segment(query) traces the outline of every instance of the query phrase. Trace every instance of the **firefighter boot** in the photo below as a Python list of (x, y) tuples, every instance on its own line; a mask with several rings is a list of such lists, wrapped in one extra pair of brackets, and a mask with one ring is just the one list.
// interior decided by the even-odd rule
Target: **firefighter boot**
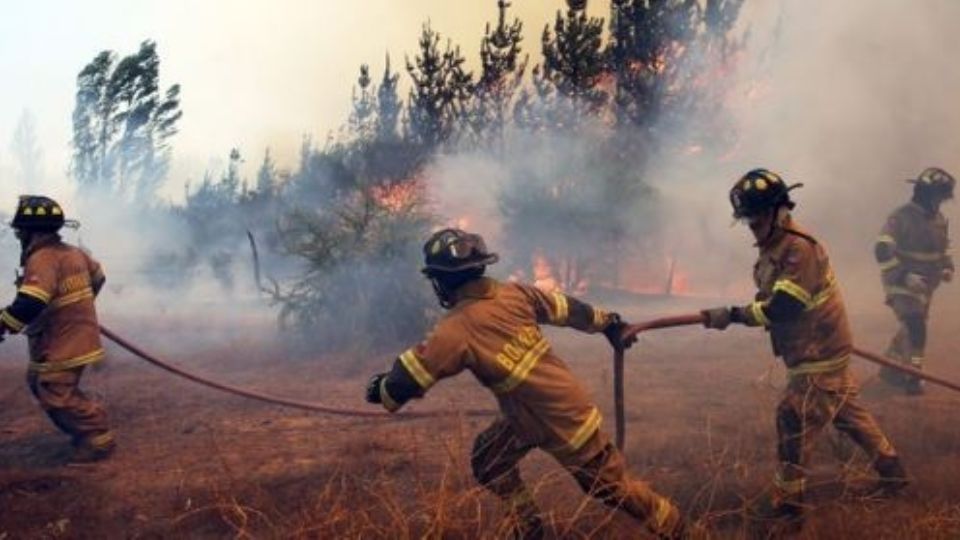
[(545, 535), (545, 527), (541, 518), (537, 513), (525, 516), (515, 516), (509, 532), (508, 537), (513, 540), (542, 540)]
[[(924, 382), (923, 380), (912, 376), (906, 376), (904, 386), (908, 395), (921, 395), (925, 393)], [(923, 357), (915, 356), (911, 358), (910, 365), (917, 370), (921, 370), (923, 365)]]
[(108, 432), (83, 439), (76, 440), (74, 444), (74, 451), (67, 465), (73, 466), (81, 466), (95, 463), (107, 459), (114, 453), (116, 446), (112, 432)]
[(879, 479), (869, 496), (875, 497), (892, 497), (899, 493), (909, 485), (909, 481), (898, 456), (879, 456), (872, 465), (878, 474)]
[(804, 518), (803, 513), (803, 497), (802, 493), (786, 495), (782, 493), (775, 492), (748, 507), (748, 519), (754, 522), (754, 532), (760, 532), (762, 537), (777, 537), (797, 533), (802, 530)]

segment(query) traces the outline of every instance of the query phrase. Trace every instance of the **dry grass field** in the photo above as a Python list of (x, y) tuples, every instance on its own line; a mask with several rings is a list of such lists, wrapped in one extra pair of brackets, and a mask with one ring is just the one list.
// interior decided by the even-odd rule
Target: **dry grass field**
[[(469, 473), (469, 449), (487, 420), (457, 415), (463, 408), (492, 408), (495, 402), (467, 373), (441, 384), (412, 409), (450, 411), (440, 420), (360, 419), (324, 416), (240, 399), (175, 379), (113, 347), (106, 368), (93, 374), (91, 382), (106, 395), (121, 445), (113, 460), (91, 468), (64, 467), (66, 439), (47, 422), (22, 383), (24, 344), (13, 338), (3, 345), (0, 367), (0, 538), (501, 538), (506, 526), (496, 499), (476, 487)], [(716, 538), (748, 538), (758, 532), (743, 516), (743, 507), (767, 488), (774, 469), (774, 407), (785, 376), (760, 332), (739, 328), (721, 334), (691, 327), (648, 334), (627, 354), (627, 457), (632, 471), (675, 499)], [(823, 438), (815, 454), (810, 501), (815, 508), (798, 538), (960, 539), (960, 395), (932, 387), (923, 398), (907, 398), (881, 384), (872, 365), (856, 361), (865, 401), (898, 447), (915, 482), (902, 497), (892, 500), (865, 500), (857, 494), (870, 480), (866, 458), (833, 433)], [(388, 365), (391, 357), (322, 357), (284, 347), (253, 327), (213, 334), (210, 327), (152, 321), (108, 321), (117, 331), (181, 365), (225, 381), (281, 395), (363, 408), (362, 391), (368, 374)], [(545, 454), (533, 453), (522, 468), (548, 518), (550, 538), (636, 538), (644, 536), (637, 524), (583, 496), (571, 479)], [(552, 328), (547, 334), (605, 411), (605, 430), (613, 427), (611, 353), (603, 338)], [(960, 381), (960, 343), (950, 316), (932, 325), (929, 370)], [(887, 312), (854, 313), (858, 344), (869, 349), (882, 349), (893, 324)], [(623, 310), (634, 320), (689, 311), (693, 303), (659, 301)]]

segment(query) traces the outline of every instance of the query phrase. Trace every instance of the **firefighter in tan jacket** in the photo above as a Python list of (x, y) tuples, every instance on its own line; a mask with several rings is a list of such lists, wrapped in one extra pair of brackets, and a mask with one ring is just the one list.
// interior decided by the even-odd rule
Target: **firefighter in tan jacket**
[[(914, 184), (912, 200), (894, 211), (888, 218), (875, 245), (875, 256), (880, 266), (887, 304), (891, 307), (900, 323), (900, 327), (887, 350), (887, 355), (922, 370), (927, 338), (927, 321), (933, 294), (941, 283), (951, 281), (954, 273), (954, 264), (949, 252), (948, 222), (940, 210), (941, 203), (952, 198), (956, 179), (940, 168), (926, 168), (917, 179), (907, 181)], [(882, 378), (892, 384), (904, 386), (912, 394), (923, 393), (922, 381), (914, 377), (905, 377), (889, 369), (881, 371)]]
[(14, 301), (0, 312), (0, 339), (4, 333), (25, 333), (28, 338), (30, 361), (28, 369), (28, 385), (48, 416), (59, 429), (72, 437), (74, 452), (70, 462), (78, 463), (95, 461), (108, 457), (115, 445), (104, 407), (79, 389), (79, 384), (84, 368), (104, 358), (104, 351), (101, 345), (94, 299), (105, 281), (101, 266), (81, 249), (62, 242), (58, 233), (65, 221), (62, 209), (54, 200), (41, 196), (22, 196), (11, 225), (22, 245), (21, 262), (23, 272)]
[(472, 470), (479, 483), (507, 502), (518, 523), (514, 533), (523, 538), (540, 538), (544, 532), (538, 509), (519, 474), (518, 462), (535, 447), (548, 452), (572, 474), (584, 490), (611, 506), (620, 508), (647, 525), (651, 531), (667, 539), (680, 536), (683, 526), (677, 507), (642, 482), (629, 478), (623, 457), (600, 428), (602, 416), (584, 388), (551, 349), (538, 325), (568, 326), (588, 333), (603, 332), (614, 345), (620, 345), (624, 324), (616, 314), (607, 313), (561, 293), (546, 293), (529, 285), (499, 282), (483, 276), (486, 265), (497, 262), (497, 255), (487, 251), (481, 236), (447, 228), (432, 235), (423, 248), (426, 262), (423, 272), (430, 280), (442, 306), (449, 310), (423, 342), (401, 354), (389, 372), (373, 376), (367, 390), (367, 400), (394, 412), (412, 398), (421, 398), (437, 381), (468, 370), (496, 396), (502, 415), (476, 438), (472, 454)]
[(907, 485), (905, 474), (895, 450), (872, 416), (858, 401), (858, 385), (848, 366), (853, 346), (844, 304), (837, 281), (823, 245), (797, 225), (790, 213), (796, 204), (790, 200), (789, 191), (800, 185), (788, 187), (780, 176), (765, 169), (756, 169), (749, 172), (735, 184), (730, 193), (735, 218), (746, 221), (756, 239), (759, 256), (754, 268), (754, 279), (758, 290), (755, 301), (745, 306), (704, 310), (707, 328), (723, 329), (733, 322), (766, 329), (770, 334), (775, 355), (781, 357), (787, 368), (788, 384), (776, 413), (779, 464), (772, 497), (756, 508), (766, 517), (800, 524), (806, 468), (816, 436), (829, 424), (847, 435), (867, 453), (881, 479), (878, 488), (886, 494), (894, 493)]

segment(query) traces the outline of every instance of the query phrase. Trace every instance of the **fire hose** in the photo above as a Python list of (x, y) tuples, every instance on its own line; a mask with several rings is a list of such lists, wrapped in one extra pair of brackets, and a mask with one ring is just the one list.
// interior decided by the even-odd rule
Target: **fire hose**
[[(868, 361), (956, 391), (960, 392), (960, 385), (931, 374), (926, 373), (883, 356), (854, 346), (851, 353)], [(616, 446), (622, 450), (624, 445), (625, 424), (623, 374), (623, 349), (616, 349), (614, 357), (614, 391), (616, 434)], [(699, 325), (704, 324), (704, 316), (699, 313), (654, 319), (631, 325), (624, 330), (623, 335), (624, 340), (631, 338), (644, 331), (682, 326)]]
[(310, 411), (342, 416), (387, 419), (415, 419), (447, 417), (458, 413), (468, 417), (489, 417), (498, 414), (491, 410), (469, 409), (461, 411), (433, 411), (388, 413), (357, 409), (334, 407), (315, 402), (284, 398), (214, 381), (170, 364), (146, 352), (121, 337), (106, 327), (100, 326), (101, 334), (127, 351), (153, 365), (178, 376), (208, 387), (239, 396), (263, 402)]

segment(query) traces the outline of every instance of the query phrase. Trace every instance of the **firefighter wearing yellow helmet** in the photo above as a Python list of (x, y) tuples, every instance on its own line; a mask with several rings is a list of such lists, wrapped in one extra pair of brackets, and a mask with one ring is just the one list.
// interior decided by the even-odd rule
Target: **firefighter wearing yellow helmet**
[[(954, 273), (954, 263), (949, 252), (948, 222), (940, 210), (940, 205), (953, 197), (955, 179), (943, 169), (933, 167), (925, 169), (916, 179), (907, 180), (915, 186), (911, 201), (895, 210), (888, 218), (875, 244), (875, 257), (880, 266), (886, 302), (893, 310), (900, 324), (899, 330), (888, 347), (887, 354), (918, 369), (923, 368), (927, 335), (927, 323), (932, 296), (941, 283), (951, 281)], [(903, 386), (911, 394), (923, 393), (922, 381), (914, 377), (905, 376), (886, 368), (881, 373), (882, 378), (891, 384)]]
[(842, 296), (824, 246), (798, 225), (790, 213), (796, 204), (790, 199), (790, 192), (801, 184), (788, 186), (780, 176), (766, 169), (754, 169), (736, 182), (729, 194), (735, 217), (747, 223), (755, 239), (759, 254), (753, 277), (758, 290), (755, 301), (747, 305), (704, 310), (706, 327), (723, 330), (731, 323), (764, 328), (770, 333), (774, 354), (782, 358), (787, 368), (788, 383), (776, 412), (779, 466), (775, 476), (771, 497), (755, 507), (759, 516), (796, 526), (802, 523), (803, 498), (808, 461), (817, 435), (829, 424), (852, 438), (871, 458), (880, 479), (878, 490), (888, 494), (900, 491), (907, 483), (904, 471), (894, 449), (870, 413), (859, 403), (857, 383), (848, 366), (853, 345)]
[(608, 505), (624, 510), (663, 538), (679, 537), (684, 527), (678, 509), (668, 500), (627, 474), (624, 458), (601, 429), (601, 414), (583, 386), (556, 355), (539, 329), (541, 324), (570, 327), (588, 333), (603, 333), (614, 346), (627, 345), (620, 337), (626, 325), (615, 313), (609, 313), (560, 292), (547, 293), (526, 284), (501, 282), (484, 276), (485, 267), (498, 261), (497, 255), (488, 251), (481, 236), (456, 229), (443, 229), (430, 237), (424, 247), (424, 275), (429, 279), (442, 306), (449, 310), (423, 342), (399, 355), (390, 371), (372, 376), (365, 398), (395, 412), (411, 399), (421, 397), (440, 380), (468, 370), (496, 396), (502, 416), (477, 436), (470, 459), (475, 480), (507, 503), (516, 524), (513, 535), (524, 538), (541, 538), (544, 533), (539, 509), (520, 476), (518, 462), (536, 447), (549, 453), (574, 476), (582, 488)]
[(22, 277), (18, 279), (16, 296), (13, 302), (0, 312), (0, 340), (5, 333), (25, 333), (28, 338), (30, 361), (28, 368), (28, 386), (55, 426), (71, 437), (74, 451), (71, 461), (75, 463), (96, 461), (109, 456), (116, 444), (103, 405), (80, 390), (80, 381), (85, 367), (104, 358), (94, 300), (105, 281), (101, 266), (84, 251), (62, 241), (58, 232), (65, 222), (64, 212), (57, 202), (46, 196), (21, 196), (13, 219), (10, 224), (21, 244)]

